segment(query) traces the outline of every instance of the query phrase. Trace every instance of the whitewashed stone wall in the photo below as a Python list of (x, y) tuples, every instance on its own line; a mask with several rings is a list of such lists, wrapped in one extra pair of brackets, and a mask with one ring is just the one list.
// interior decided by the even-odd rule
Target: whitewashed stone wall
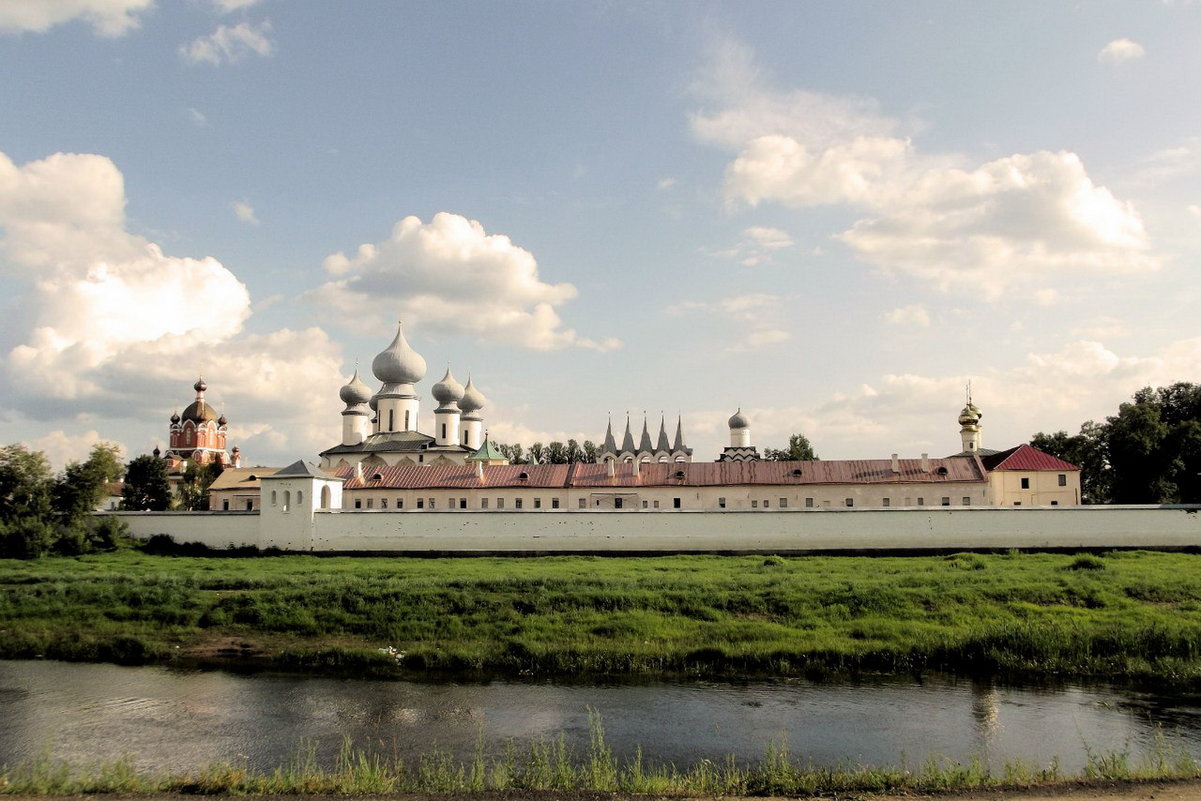
[(698, 512), (546, 511), (501, 512), (489, 511), (311, 511), (311, 528), (299, 519), (309, 516), (301, 509), (292, 510), (295, 533), (283, 521), (252, 513), (118, 513), (138, 538), (165, 532), (180, 542), (195, 541), (215, 547), (245, 544), (305, 551), (450, 552), (672, 552), (705, 551), (779, 553), (829, 550), (1168, 547), (1201, 547), (1201, 507), (1131, 507), (973, 508), (940, 507), (884, 510), (850, 509)]

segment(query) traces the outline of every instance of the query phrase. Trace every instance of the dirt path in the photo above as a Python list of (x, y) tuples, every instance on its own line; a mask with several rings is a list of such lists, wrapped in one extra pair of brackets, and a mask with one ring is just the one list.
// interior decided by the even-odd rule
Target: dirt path
[(1067, 801), (1201, 801), (1201, 780), (1190, 780), (1181, 782), (1159, 781), (1131, 783), (1109, 786), (1063, 786), (1017, 791), (970, 791), (931, 796), (897, 796), (875, 797), (873, 801), (977, 801), (1047, 801), (1051, 799), (1063, 799)]

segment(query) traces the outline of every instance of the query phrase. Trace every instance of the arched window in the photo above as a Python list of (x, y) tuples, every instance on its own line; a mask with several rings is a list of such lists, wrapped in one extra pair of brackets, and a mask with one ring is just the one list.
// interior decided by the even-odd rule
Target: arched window
[(320, 508), (325, 509), (330, 508), (331, 500), (331, 493), (329, 485), (326, 485), (322, 487), (321, 493)]
[(284, 493), (283, 504), (283, 511), (285, 512), (289, 511), (291, 500), (291, 492), (286, 490)]
[(273, 507), (277, 505), (277, 492), (274, 490), (272, 490), (271, 495), (271, 504)]
[(303, 491), (297, 491), (297, 497), (296, 501), (298, 506), (303, 504)]
[(394, 420), (394, 410), (390, 409), (388, 413), (388, 431), (395, 431)]

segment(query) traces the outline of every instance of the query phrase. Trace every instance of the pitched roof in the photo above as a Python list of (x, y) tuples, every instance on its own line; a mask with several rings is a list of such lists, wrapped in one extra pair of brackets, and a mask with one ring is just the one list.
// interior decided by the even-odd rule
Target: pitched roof
[(839, 460), (800, 462), (771, 462), (644, 463), (640, 465), (639, 475), (634, 476), (632, 463), (614, 464), (615, 475), (610, 478), (606, 464), (580, 463), (565, 465), (485, 465), (483, 478), (476, 477), (473, 465), (401, 465), (381, 468), (358, 479), (350, 468), (339, 470), (338, 475), (347, 479), (345, 489), (399, 489), (509, 487), (566, 488), (770, 485), (948, 483), (985, 481), (986, 474), (980, 460), (974, 457), (961, 458), (931, 459), (929, 472), (921, 470), (921, 459), (899, 460), (899, 472), (893, 473), (891, 460)]
[(1022, 444), (1007, 450), (981, 457), (981, 461), (989, 472), (997, 470), (1054, 471), (1078, 471), (1080, 467), (1064, 460), (1046, 453), (1028, 444)]
[(209, 487), (210, 491), (216, 490), (243, 489), (260, 487), (259, 479), (264, 476), (274, 475), (281, 468), (271, 467), (249, 467), (247, 468), (225, 468)]
[(312, 464), (298, 459), (297, 461), (283, 468), (278, 469), (271, 475), (260, 475), (260, 480), (266, 478), (287, 478), (292, 477), (303, 476), (326, 479), (333, 479), (337, 477)]

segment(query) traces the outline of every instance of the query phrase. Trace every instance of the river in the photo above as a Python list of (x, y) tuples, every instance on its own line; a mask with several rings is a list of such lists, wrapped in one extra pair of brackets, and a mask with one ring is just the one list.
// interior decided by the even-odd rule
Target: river
[(14, 764), (46, 753), (80, 766), (127, 757), (140, 769), (182, 771), (220, 761), (267, 769), (288, 763), (307, 742), (327, 765), (346, 738), (361, 747), (412, 756), (438, 748), (469, 759), (481, 734), (490, 755), (500, 754), (507, 739), (564, 738), (581, 753), (588, 744), (589, 708), (600, 714), (608, 742), (623, 760), (641, 746), (647, 759), (681, 765), (731, 755), (748, 761), (763, 757), (771, 740), (785, 742), (792, 757), (826, 766), (851, 763), (919, 765), (931, 756), (964, 761), (978, 755), (995, 769), (1014, 758), (1044, 767), (1053, 757), (1070, 773), (1082, 770), (1088, 752), (1127, 751), (1134, 757), (1156, 751), (1165, 738), (1173, 747), (1201, 755), (1201, 697), (1165, 695), (1102, 687), (1008, 687), (938, 678), (922, 681), (872, 680), (816, 684), (807, 681), (585, 685), (496, 681), (484, 683), (424, 683), (271, 675), (238, 675), (225, 672), (32, 661), (0, 661), (0, 764)]

